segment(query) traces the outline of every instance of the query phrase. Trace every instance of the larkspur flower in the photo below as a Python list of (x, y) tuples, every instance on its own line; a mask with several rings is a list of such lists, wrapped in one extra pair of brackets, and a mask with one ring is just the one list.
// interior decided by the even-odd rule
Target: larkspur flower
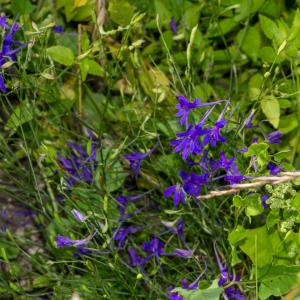
[(280, 140), (283, 134), (279, 131), (275, 131), (275, 132), (270, 133), (267, 135), (267, 139), (270, 144), (278, 144), (282, 141)]
[(269, 162), (267, 166), (270, 171), (270, 175), (275, 176), (280, 172), (282, 171), (282, 167), (279, 165), (280, 166), (276, 166), (274, 163), (270, 162)]
[(53, 32), (58, 33), (62, 33), (63, 31), (63, 26), (61, 25), (54, 25), (54, 27), (53, 25), (51, 29), (52, 31)]
[(173, 32), (174, 33), (176, 34), (178, 29), (177, 26), (176, 22), (174, 17), (172, 17), (169, 26), (170, 24), (170, 28)]
[(184, 204), (186, 204), (185, 195), (184, 190), (181, 184), (177, 183), (176, 185), (173, 185), (165, 189), (164, 194), (165, 197), (169, 197), (173, 195), (174, 201), (174, 205), (175, 207), (179, 205), (180, 201), (181, 202)]
[(182, 179), (183, 183), (183, 188), (185, 192), (191, 196), (195, 197), (199, 196), (203, 187), (203, 186), (207, 186), (209, 182), (209, 173), (199, 174), (194, 173), (192, 172), (188, 173), (184, 171), (180, 171), (180, 175)]
[(259, 126), (254, 126), (252, 123), (254, 117), (255, 111), (256, 110), (252, 110), (250, 113), (250, 114), (246, 119), (243, 125), (243, 128), (249, 129), (258, 127)]
[[(220, 277), (218, 283), (219, 287), (223, 287), (223, 286), (233, 282), (237, 282), (241, 281), (239, 276), (229, 275), (228, 271), (228, 267), (227, 264), (223, 265), (219, 257), (216, 247), (216, 243), (214, 242), (213, 246), (218, 265), (220, 272)], [(242, 293), (239, 289), (235, 289), (231, 286), (228, 287), (223, 290), (225, 294), (228, 299), (243, 300), (245, 299), (243, 294)]]
[(269, 199), (269, 195), (267, 194), (263, 195), (261, 198), (261, 202), (263, 206), (265, 209), (268, 208), (268, 204), (265, 202)]
[(152, 149), (147, 152), (143, 153), (139, 152), (135, 152), (131, 154), (128, 154), (124, 155), (124, 158), (129, 161), (130, 165), (130, 169), (132, 170), (132, 175), (137, 177), (139, 173), (141, 165), (141, 162), (146, 158), (155, 150), (158, 145), (158, 142)]
[[(2, 67), (5, 63), (10, 62), (8, 61), (15, 62), (16, 60), (16, 55), (21, 49), (27, 45), (20, 42), (14, 39), (14, 37), (19, 28), (18, 24), (14, 21), (11, 27), (8, 24), (5, 16), (1, 16), (0, 19), (0, 27), (2, 28), (3, 32), (3, 38), (2, 47), (0, 50), (0, 67)], [(0, 89), (2, 93), (6, 93), (7, 91), (3, 77), (4, 69), (3, 69), (1, 74), (0, 75)]]
[(220, 135), (220, 129), (224, 127), (225, 126), (227, 121), (225, 120), (221, 120), (217, 122), (216, 122), (214, 126), (207, 132), (203, 140), (203, 146), (208, 145), (206, 144), (210, 143), (212, 147), (215, 147), (218, 141), (219, 142), (224, 142), (228, 141), (224, 137)]
[(168, 299), (171, 300), (184, 300), (184, 297), (179, 295), (179, 293), (177, 292), (172, 292), (174, 293), (171, 293), (168, 295)]
[(176, 248), (173, 252), (174, 255), (177, 256), (181, 257), (182, 258), (191, 258), (193, 254), (193, 250), (189, 249), (188, 250), (184, 249), (180, 249)]
[(88, 184), (93, 184), (93, 173), (97, 166), (96, 152), (98, 145), (96, 142), (92, 142), (91, 148), (91, 152), (89, 155), (80, 144), (69, 143), (68, 145), (71, 150), (71, 155), (68, 157), (64, 157), (59, 153), (57, 154), (58, 160), (62, 168), (65, 172), (67, 176), (65, 178), (67, 188), (71, 188), (74, 185), (79, 182), (84, 182)]
[(175, 106), (178, 111), (175, 115), (177, 117), (181, 117), (178, 123), (182, 125), (187, 124), (188, 120), (188, 116), (191, 110), (196, 108), (200, 107), (200, 100), (201, 99), (197, 98), (192, 102), (190, 102), (183, 96), (178, 96), (179, 104), (175, 104), (177, 105)]
[(186, 131), (182, 132), (176, 134), (177, 138), (176, 140), (171, 141), (171, 143), (170, 143), (174, 148), (173, 152), (178, 153), (176, 152), (181, 152), (183, 160), (186, 160), (189, 154), (194, 155), (198, 155), (202, 152), (203, 147), (200, 141), (199, 137), (206, 134), (210, 131), (207, 129), (202, 129), (202, 121), (195, 126), (189, 125), (188, 129)]
[(119, 248), (123, 248), (127, 238), (128, 234), (137, 232), (137, 231), (141, 229), (141, 227), (134, 226), (131, 226), (127, 227), (121, 227), (116, 230), (115, 229), (113, 240), (117, 243), (118, 247)]
[(87, 237), (87, 238), (76, 240), (71, 239), (70, 237), (59, 235), (56, 236), (56, 243), (58, 248), (66, 247), (71, 246), (79, 247), (82, 246), (86, 245), (95, 235), (96, 234), (96, 230), (95, 232)]
[(247, 179), (247, 177), (242, 175), (231, 175), (227, 176), (224, 176), (224, 180), (229, 182), (232, 185), (239, 183), (243, 180)]
[(138, 255), (137, 254), (134, 248), (129, 248), (128, 250), (130, 257), (131, 261), (131, 265), (134, 267), (141, 265), (145, 262), (144, 261), (142, 257)]
[(146, 252), (151, 256), (159, 256), (163, 254), (164, 253), (163, 248), (164, 250), (164, 243), (156, 237), (153, 238), (153, 239), (148, 242), (143, 242), (142, 245), (142, 249)]
[(81, 213), (81, 212), (75, 209), (72, 209), (71, 212), (73, 216), (77, 221), (82, 222), (87, 218)]

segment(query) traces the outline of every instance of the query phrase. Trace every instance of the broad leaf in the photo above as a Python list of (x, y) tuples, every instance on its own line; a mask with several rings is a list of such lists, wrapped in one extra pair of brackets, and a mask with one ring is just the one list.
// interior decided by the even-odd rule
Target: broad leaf
[(71, 66), (73, 63), (74, 59), (74, 55), (71, 49), (63, 46), (61, 46), (57, 45), (59, 46), (54, 46), (47, 48), (47, 52), (48, 54), (54, 61), (66, 66)]
[(261, 102), (261, 107), (263, 112), (267, 118), (270, 123), (276, 128), (278, 128), (280, 119), (280, 105), (277, 99), (273, 97), (265, 97)]

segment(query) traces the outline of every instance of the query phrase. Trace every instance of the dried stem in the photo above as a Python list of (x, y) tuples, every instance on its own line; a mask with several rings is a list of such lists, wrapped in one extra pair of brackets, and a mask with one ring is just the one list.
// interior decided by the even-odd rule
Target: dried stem
[(229, 195), (237, 193), (242, 190), (246, 189), (250, 189), (257, 188), (269, 183), (272, 184), (279, 184), (281, 183), (290, 181), (298, 177), (300, 177), (300, 171), (296, 171), (294, 172), (282, 172), (281, 171), (280, 176), (265, 176), (259, 177), (252, 179), (254, 180), (253, 182), (231, 185), (228, 189), (224, 189), (217, 191), (212, 191), (205, 195), (198, 196), (197, 199), (209, 199), (225, 195)]

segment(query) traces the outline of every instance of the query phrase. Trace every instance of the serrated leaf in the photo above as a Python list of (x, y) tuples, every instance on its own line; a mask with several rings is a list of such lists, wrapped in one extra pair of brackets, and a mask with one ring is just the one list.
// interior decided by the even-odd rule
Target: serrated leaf
[(261, 199), (259, 194), (252, 194), (250, 195), (245, 197), (244, 202), (245, 202), (246, 210), (246, 214), (248, 217), (253, 216), (255, 216), (261, 214), (264, 210), (264, 209), (261, 203)]
[(286, 266), (282, 265), (278, 266), (273, 266), (267, 265), (263, 269), (259, 270), (259, 280), (261, 283), (259, 289), (259, 299), (263, 300), (270, 299), (270, 296), (277, 296), (279, 297), (287, 293), (289, 289), (293, 287), (297, 283), (299, 276), (300, 270), (300, 266)]
[(261, 107), (263, 112), (267, 118), (270, 123), (275, 127), (273, 128), (278, 128), (280, 119), (280, 105), (277, 99), (273, 97), (267, 97), (261, 100)]
[(74, 59), (74, 55), (71, 49), (63, 46), (57, 45), (58, 46), (54, 46), (47, 48), (47, 52), (48, 54), (54, 61), (66, 66), (71, 66), (73, 63)]
[(282, 133), (286, 134), (286, 133), (290, 132), (295, 129), (299, 126), (299, 122), (297, 113), (293, 113), (288, 115), (280, 117), (279, 129)]

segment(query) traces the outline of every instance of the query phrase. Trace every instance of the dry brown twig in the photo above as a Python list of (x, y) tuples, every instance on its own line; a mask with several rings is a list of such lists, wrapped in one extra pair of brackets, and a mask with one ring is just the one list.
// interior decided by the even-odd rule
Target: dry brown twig
[(266, 176), (258, 177), (253, 179), (253, 182), (244, 183), (232, 185), (229, 188), (216, 191), (212, 191), (205, 195), (198, 196), (197, 199), (210, 199), (212, 198), (221, 196), (234, 194), (242, 190), (249, 189), (254, 189), (262, 186), (268, 184), (278, 184), (290, 181), (296, 178), (300, 177), (300, 171), (295, 171), (293, 172), (281, 172), (279, 176)]

